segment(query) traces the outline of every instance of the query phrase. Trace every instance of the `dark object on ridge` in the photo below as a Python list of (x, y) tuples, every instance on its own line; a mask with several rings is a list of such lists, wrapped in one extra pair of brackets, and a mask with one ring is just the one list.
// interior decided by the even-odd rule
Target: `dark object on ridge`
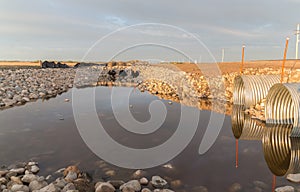
[(132, 71), (131, 73), (133, 78), (135, 78), (139, 76), (139, 71), (134, 71), (136, 72)]
[(78, 63), (74, 65), (74, 68), (83, 67), (100, 66), (107, 66), (107, 63), (100, 64), (92, 63)]
[(41, 67), (44, 68), (68, 68), (70, 67), (66, 64), (63, 64), (59, 62), (56, 64), (56, 63), (52, 61), (53, 62), (44, 61), (43, 63), (42, 61)]
[(110, 82), (111, 81), (115, 81), (116, 77), (115, 78), (116, 72), (115, 70), (109, 70), (108, 73)]
[(119, 76), (123, 77), (127, 76), (127, 74), (125, 70), (120, 70), (119, 72)]

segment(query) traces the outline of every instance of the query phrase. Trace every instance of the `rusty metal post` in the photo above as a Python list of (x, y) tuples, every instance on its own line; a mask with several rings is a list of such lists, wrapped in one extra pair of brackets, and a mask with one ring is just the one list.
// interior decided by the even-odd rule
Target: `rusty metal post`
[(284, 56), (282, 64), (281, 77), (281, 81), (280, 81), (282, 84), (284, 76), (284, 71), (286, 59), (287, 51), (288, 49), (289, 37), (287, 37), (286, 40), (284, 54)]
[(240, 69), (240, 74), (244, 73), (243, 72), (244, 62), (245, 48), (245, 45), (243, 45), (242, 48), (242, 59)]

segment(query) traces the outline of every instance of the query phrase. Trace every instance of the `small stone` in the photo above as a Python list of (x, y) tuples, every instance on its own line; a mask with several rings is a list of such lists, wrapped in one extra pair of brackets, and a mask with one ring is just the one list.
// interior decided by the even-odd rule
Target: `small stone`
[(119, 187), (125, 183), (123, 180), (111, 180), (107, 182), (112, 185), (117, 189), (119, 189)]
[(11, 176), (13, 177), (10, 177), (10, 179), (13, 183), (18, 184), (23, 184), (20, 178), (15, 176)]
[(76, 190), (76, 188), (74, 184), (73, 183), (69, 183), (63, 188), (62, 192), (66, 192), (72, 190)]
[(294, 192), (294, 190), (295, 192), (294, 187), (290, 186), (282, 186), (284, 187), (279, 187), (275, 189), (275, 192)]
[(27, 166), (28, 165), (29, 166), (38, 165), (38, 163), (36, 162), (28, 162)]
[(147, 185), (149, 182), (147, 178), (144, 177), (139, 180), (139, 181), (141, 185)]
[(0, 171), (0, 177), (4, 176), (9, 172), (7, 170), (4, 170)]
[(59, 178), (57, 179), (56, 180), (56, 181), (52, 183), (54, 184), (58, 187), (60, 188), (64, 188), (66, 186), (67, 182), (65, 179)]
[(31, 191), (32, 191), (41, 189), (48, 185), (47, 182), (43, 181), (39, 181), (35, 180), (31, 182), (30, 181), (29, 188)]
[(298, 174), (288, 174), (287, 176), (287, 180), (291, 181), (292, 182), (299, 183), (300, 181), (300, 173), (296, 173)]
[(60, 192), (60, 189), (52, 183), (39, 190), (39, 192)]
[(171, 105), (172, 105), (172, 101), (169, 101), (168, 104)]
[(151, 192), (151, 190), (147, 188), (144, 188), (144, 190), (143, 188), (141, 192)]
[(65, 180), (70, 181), (76, 180), (77, 178), (77, 173), (72, 171), (69, 171), (66, 177), (65, 176)]
[(24, 185), (18, 184), (16, 184), (12, 186), (11, 189), (12, 192), (19, 192), (20, 191), (25, 192), (29, 192), (29, 187)]
[(26, 174), (22, 177), (21, 181), (25, 183), (29, 183), (35, 180), (37, 180), (38, 176), (35, 175), (30, 173), (31, 174)]
[(7, 179), (3, 177), (1, 177), (0, 180), (0, 184), (6, 184), (7, 183)]
[(0, 190), (2, 190), (6, 189), (6, 186), (5, 185), (1, 185), (0, 188)]
[(26, 102), (29, 102), (31, 100), (27, 97), (23, 97), (22, 100)]
[(36, 173), (39, 172), (40, 169), (39, 168), (37, 165), (32, 165), (34, 166), (31, 166), (30, 170), (32, 173)]
[(49, 175), (44, 179), (46, 180), (48, 180), (53, 176)]
[(18, 174), (22, 174), (26, 171), (25, 170), (24, 168), (17, 168), (15, 169), (11, 169), (10, 172), (13, 172)]
[(17, 172), (8, 172), (6, 175), (7, 180), (8, 179), (13, 176), (17, 176), (18, 175)]
[(111, 185), (111, 184), (104, 182), (98, 182), (97, 184), (96, 182), (95, 189), (96, 189), (95, 192), (114, 192), (115, 190), (114, 186)]
[(66, 102), (67, 102), (71, 101), (68, 99), (63, 100)]
[(166, 181), (159, 176), (153, 176), (151, 182), (152, 185), (156, 188), (163, 188), (167, 185), (167, 181)]
[(122, 190), (124, 188), (130, 188), (134, 190), (135, 191), (139, 191), (141, 190), (141, 186), (138, 180), (133, 180), (129, 181), (121, 186), (120, 185), (120, 190)]
[(138, 170), (134, 172), (132, 176), (134, 179), (139, 179), (145, 176), (146, 174), (146, 172), (142, 170)]
[(62, 168), (58, 170), (54, 173), (64, 173), (64, 172), (66, 169), (67, 168)]
[(109, 170), (105, 172), (105, 176), (106, 175), (110, 177), (114, 176), (115, 174), (116, 176), (116, 172), (113, 170)]
[(70, 171), (74, 172), (78, 174), (80, 173), (80, 172), (77, 166), (70, 166), (66, 168), (63, 172), (64, 176), (67, 176)]

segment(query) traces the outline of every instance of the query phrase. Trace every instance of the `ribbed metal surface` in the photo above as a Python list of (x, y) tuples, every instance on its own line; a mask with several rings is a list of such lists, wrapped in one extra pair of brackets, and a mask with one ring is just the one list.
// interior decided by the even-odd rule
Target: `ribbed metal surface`
[(290, 138), (291, 142), (291, 148), (292, 146), (291, 155), (290, 165), (289, 168), (288, 173), (299, 173), (300, 171), (300, 138), (298, 137), (292, 137)]
[(300, 118), (299, 120), (300, 113), (299, 109), (300, 105), (300, 83), (287, 83), (285, 84), (276, 84), (270, 89), (266, 99), (266, 109), (265, 114), (267, 123), (278, 124), (293, 124), (293, 129), (291, 133), (291, 137), (300, 137)]
[(252, 105), (256, 104), (264, 98), (265, 98), (270, 88), (275, 84), (280, 82), (280, 76), (278, 75), (240, 75), (242, 76), (238, 76), (234, 79), (233, 98), (234, 104), (243, 105), (247, 108), (248, 108)]
[(244, 125), (244, 121), (245, 115), (244, 110), (244, 106), (240, 105), (233, 105), (232, 108), (231, 120), (232, 124), (232, 130), (233, 134), (236, 139), (239, 139), (242, 133)]
[(251, 118), (251, 116), (245, 114), (244, 111), (245, 106), (235, 105), (234, 104), (232, 111), (231, 119), (232, 121), (232, 131), (235, 138), (243, 140), (261, 140), (263, 136), (265, 130), (265, 126), (260, 122)]
[(291, 149), (292, 149), (291, 145), (291, 140), (289, 136), (292, 128), (292, 125), (268, 125), (264, 133), (262, 141), (264, 154), (266, 162), (268, 166), (272, 173), (278, 176), (282, 176), (288, 173), (290, 166), (294, 166), (291, 164), (292, 154)]

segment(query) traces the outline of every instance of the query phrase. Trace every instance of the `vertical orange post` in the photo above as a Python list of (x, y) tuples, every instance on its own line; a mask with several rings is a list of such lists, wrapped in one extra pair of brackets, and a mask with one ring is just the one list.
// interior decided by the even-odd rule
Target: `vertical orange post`
[(289, 37), (287, 37), (286, 40), (284, 54), (283, 62), (282, 63), (281, 78), (281, 84), (283, 82), (284, 74), (284, 70), (286, 59), (287, 51), (288, 49)]
[(240, 67), (240, 74), (244, 73), (243, 72), (244, 62), (245, 48), (245, 45), (243, 45), (242, 48), (242, 59)]
[(275, 192), (276, 184), (276, 177), (277, 176), (273, 175), (272, 186), (272, 192)]
[(238, 167), (238, 139), (236, 139), (236, 165), (235, 165), (237, 169)]

